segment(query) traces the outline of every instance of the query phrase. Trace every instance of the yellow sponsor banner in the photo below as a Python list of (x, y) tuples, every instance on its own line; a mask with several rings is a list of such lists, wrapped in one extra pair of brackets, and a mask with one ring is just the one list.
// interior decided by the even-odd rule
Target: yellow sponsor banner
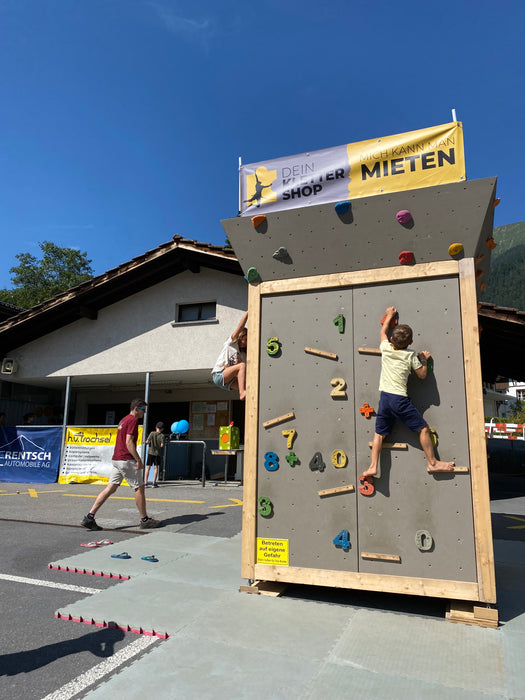
[(289, 539), (279, 539), (257, 538), (257, 564), (278, 565), (285, 566), (289, 565)]
[[(107, 484), (112, 466), (112, 456), (114, 451), (118, 429), (117, 426), (86, 427), (78, 426), (68, 426), (66, 431), (63, 454), (58, 483), (84, 483)], [(141, 455), (142, 426), (139, 426), (138, 441), (138, 451)]]
[(463, 129), (460, 121), (404, 133), (346, 145), (350, 167), (348, 194), (349, 199), (379, 194), (419, 188), (466, 180), (463, 135)]
[(239, 171), (240, 181), (240, 215), (245, 216), (339, 201), (466, 180), (462, 125), (459, 121), (446, 124), (339, 146), (241, 166)]

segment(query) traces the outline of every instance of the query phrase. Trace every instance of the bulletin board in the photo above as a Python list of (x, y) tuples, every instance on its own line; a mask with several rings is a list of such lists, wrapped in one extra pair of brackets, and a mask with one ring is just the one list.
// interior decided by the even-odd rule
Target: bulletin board
[(227, 399), (218, 401), (192, 401), (190, 404), (190, 435), (192, 440), (215, 439), (219, 439), (219, 427), (230, 424), (230, 403)]

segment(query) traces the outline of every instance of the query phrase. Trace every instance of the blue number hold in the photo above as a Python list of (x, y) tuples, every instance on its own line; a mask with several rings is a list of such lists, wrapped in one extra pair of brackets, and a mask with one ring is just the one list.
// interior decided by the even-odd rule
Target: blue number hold
[(344, 551), (348, 551), (350, 548), (350, 539), (348, 530), (344, 529), (343, 528), (333, 540), (333, 544), (337, 547), (341, 547)]
[(265, 453), (264, 458), (264, 464), (265, 468), (269, 471), (276, 471), (279, 467), (279, 458), (277, 454), (270, 451)]

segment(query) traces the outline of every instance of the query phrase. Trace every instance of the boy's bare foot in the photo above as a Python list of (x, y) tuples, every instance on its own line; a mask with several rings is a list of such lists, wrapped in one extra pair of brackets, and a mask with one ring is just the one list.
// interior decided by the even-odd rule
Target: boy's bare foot
[(429, 462), (427, 469), (428, 473), (441, 472), (449, 472), (454, 470), (455, 462), (448, 462), (436, 461), (432, 466)]
[(372, 476), (372, 477), (377, 476), (377, 468), (370, 467), (365, 471), (363, 472), (361, 476), (363, 477), (367, 477)]

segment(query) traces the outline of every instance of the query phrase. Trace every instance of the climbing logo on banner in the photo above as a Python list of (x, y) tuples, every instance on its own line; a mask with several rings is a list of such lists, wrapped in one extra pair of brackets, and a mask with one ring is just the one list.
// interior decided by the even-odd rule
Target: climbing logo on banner
[(250, 216), (259, 213), (333, 202), (466, 180), (462, 124), (458, 121), (447, 124), (298, 155), (240, 166), (241, 215)]

